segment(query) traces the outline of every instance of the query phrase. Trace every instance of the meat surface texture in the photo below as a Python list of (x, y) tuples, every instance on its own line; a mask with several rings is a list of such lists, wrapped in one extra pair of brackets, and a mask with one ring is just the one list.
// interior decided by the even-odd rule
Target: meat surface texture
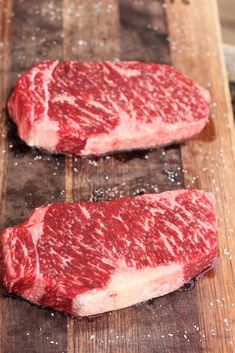
[(46, 61), (35, 66), (20, 78), (9, 101), (9, 113), (17, 125), (19, 135), (28, 145), (42, 148), (51, 152), (59, 152), (83, 155), (103, 154), (114, 151), (149, 148), (181, 141), (190, 138), (202, 130), (209, 118), (209, 104), (210, 98), (208, 92), (172, 67), (164, 65), (135, 62), (101, 62), (93, 63)]
[(211, 265), (217, 256), (218, 249), (217, 228), (213, 197), (210, 193), (194, 190), (181, 190), (158, 194), (152, 194), (130, 198), (125, 198), (107, 202), (84, 202), (75, 204), (57, 203), (41, 207), (35, 210), (29, 219), (21, 225), (6, 229), (3, 233), (1, 239), (2, 284), (8, 292), (21, 296), (29, 301), (77, 316), (86, 316), (123, 308), (174, 291)]

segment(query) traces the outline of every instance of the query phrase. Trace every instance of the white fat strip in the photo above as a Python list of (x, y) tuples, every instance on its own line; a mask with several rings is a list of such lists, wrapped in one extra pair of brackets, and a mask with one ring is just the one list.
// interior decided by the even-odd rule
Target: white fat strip
[(133, 268), (119, 267), (112, 275), (109, 283), (105, 289), (88, 291), (87, 293), (75, 297), (73, 301), (73, 314), (83, 316), (95, 314), (107, 311), (120, 309), (152, 298), (166, 294), (175, 290), (184, 284), (184, 274), (183, 265), (174, 263), (168, 265), (164, 266), (150, 267), (137, 270), (134, 266)]
[(50, 98), (49, 95), (48, 84), (50, 83), (52, 78), (52, 74), (54, 70), (58, 63), (58, 61), (56, 61), (50, 66), (51, 67), (45, 70), (44, 68), (43, 73), (44, 77), (43, 82), (43, 86), (46, 99), (45, 100), (45, 106), (44, 119), (48, 120), (46, 119), (48, 118), (49, 98)]
[(92, 113), (87, 107), (87, 109), (83, 107), (82, 109), (81, 107), (79, 108), (82, 113), (84, 113), (84, 115), (83, 117), (80, 113), (79, 117), (79, 121), (77, 122), (74, 120), (70, 120), (70, 124), (72, 121), (74, 125), (75, 126), (80, 129), (81, 129), (81, 125), (80, 121), (82, 121), (88, 124), (88, 125), (91, 124), (91, 120), (93, 124), (95, 124), (97, 120), (98, 122), (101, 121), (102, 123), (102, 119), (94, 113)]
[[(36, 260), (35, 277), (34, 283), (35, 291), (34, 291), (36, 296), (37, 294), (38, 298), (37, 299), (43, 296), (44, 293), (43, 278), (40, 270), (39, 257), (37, 249), (37, 243), (38, 239), (42, 236), (42, 232), (39, 236), (39, 229), (37, 226), (39, 225), (36, 225), (30, 229), (32, 238), (34, 240), (36, 256)], [(29, 292), (32, 294), (33, 294), (33, 288), (30, 288)], [(43, 228), (44, 227), (40, 227), (41, 231)], [(36, 238), (37, 240), (35, 243)], [(41, 288), (40, 289), (40, 290), (37, 289)]]
[[(20, 240), (18, 238), (14, 237), (11, 242), (10, 246), (9, 248), (9, 244), (7, 241), (3, 243), (3, 250), (4, 262), (7, 269), (7, 271), (6, 271), (11, 277), (11, 283), (10, 281), (11, 286), (11, 288), (18, 279), (18, 276), (17, 278), (13, 280), (17, 273), (16, 272), (13, 265), (14, 258), (13, 257), (16, 252), (15, 253), (15, 249), (16, 241), (21, 243), (21, 247), (22, 245), (22, 244)], [(9, 238), (13, 229), (11, 228), (6, 230), (4, 235), (3, 236), (5, 237), (7, 232), (8, 238)], [(22, 265), (20, 268), (20, 273), (22, 273)]]
[[(44, 107), (45, 107), (44, 116), (47, 115), (48, 111), (49, 91), (48, 93), (48, 83), (49, 83), (52, 76), (52, 74), (56, 66), (58, 65), (59, 61), (55, 61), (53, 62), (52, 62), (49, 68), (46, 68), (40, 69), (37, 67), (33, 68), (30, 73), (29, 76), (29, 77), (31, 81), (31, 86), (32, 86), (31, 90), (37, 95), (38, 99), (40, 99)], [(39, 71), (41, 76), (42, 74), (43, 76), (43, 80), (42, 78), (45, 97), (45, 101), (37, 94), (37, 90), (35, 88), (35, 77), (38, 73)]]
[(41, 237), (43, 233), (43, 223), (39, 223), (34, 225), (27, 229), (30, 231), (32, 239), (36, 247), (38, 241)]
[(142, 249), (144, 253), (146, 251), (145, 246), (146, 245), (142, 244), (144, 243), (135, 238), (134, 240), (134, 244), (132, 245), (136, 246), (136, 245), (141, 249)]
[(160, 232), (159, 233), (164, 244), (166, 248), (173, 257), (175, 257), (175, 254), (173, 249), (171, 245), (168, 240), (167, 236), (164, 233)]
[[(28, 223), (30, 224), (32, 222), (32, 224), (27, 227), (27, 228), (31, 235), (35, 248), (36, 263), (35, 272), (35, 277), (33, 286), (24, 292), (23, 296), (27, 299), (37, 302), (44, 294), (45, 292), (45, 285), (43, 277), (40, 270), (39, 259), (37, 248), (37, 243), (41, 237), (43, 233), (43, 219), (47, 210), (49, 206), (48, 207), (42, 208), (38, 208), (33, 214)], [(37, 221), (37, 219), (39, 223), (33, 223)]]
[(176, 232), (176, 233), (181, 241), (184, 241), (182, 233), (177, 226), (173, 223), (169, 222), (166, 220), (164, 222), (167, 226), (169, 228), (175, 232)]
[(42, 222), (44, 219), (45, 214), (50, 206), (51, 205), (46, 205), (48, 206), (43, 206), (35, 209), (35, 210), (30, 217), (25, 225), (26, 226), (28, 227), (35, 224)]
[(98, 134), (97, 136), (90, 136), (87, 141), (85, 148), (81, 151), (80, 155), (97, 154), (101, 154), (113, 150), (124, 150), (138, 147), (141, 148), (148, 148), (172, 142), (172, 133), (175, 139), (183, 140), (199, 132), (206, 123), (207, 119), (202, 119), (201, 121), (187, 122), (183, 123), (183, 122), (172, 124), (168, 124), (159, 122), (145, 123), (140, 124), (134, 116), (131, 120), (128, 113), (121, 110), (118, 105), (113, 102), (113, 107), (120, 118), (119, 124), (114, 129), (107, 133)]
[(113, 216), (111, 217), (121, 222), (122, 223), (124, 223), (122, 218), (119, 214), (118, 216)]
[(130, 103), (128, 99), (124, 94), (123, 92), (120, 92), (120, 99), (126, 103), (129, 104)]
[(151, 221), (148, 217), (146, 218), (145, 218), (143, 226), (145, 231), (148, 232), (150, 229), (150, 225)]
[(123, 68), (111, 62), (106, 62), (105, 65), (107, 66), (117, 73), (122, 77), (134, 77), (139, 76), (141, 75), (141, 71), (137, 69), (127, 68)]
[(102, 236), (104, 233), (104, 231), (100, 230), (102, 229), (96, 228), (95, 232)]
[(171, 243), (176, 247), (178, 247), (178, 246), (175, 241), (175, 239), (172, 235), (170, 238), (168, 237)]
[[(55, 151), (57, 145), (59, 141), (58, 131), (59, 129), (59, 125), (58, 121), (53, 120), (49, 118), (48, 114), (49, 104), (49, 99), (50, 99), (48, 86), (51, 81), (52, 74), (59, 61), (56, 61), (51, 64), (49, 68), (45, 68), (39, 72), (44, 75), (42, 79), (43, 83), (43, 87), (45, 95), (45, 99), (42, 103), (44, 107), (44, 111), (41, 120), (34, 124), (33, 128), (30, 132), (29, 138), (27, 142), (30, 146), (39, 146), (44, 148), (50, 151)], [(32, 80), (31, 85), (32, 83), (32, 91), (36, 92), (34, 85), (34, 80), (36, 73), (37, 75), (38, 69), (32, 70), (30, 77)]]
[(150, 209), (149, 207), (149, 212), (154, 216), (158, 214), (165, 214), (165, 210), (161, 209), (157, 208), (159, 209), (155, 209), (153, 205)]
[(52, 100), (53, 103), (59, 102), (60, 103), (68, 103), (72, 105), (76, 105), (77, 104), (76, 99), (75, 97), (70, 95), (64, 94), (57, 94)]
[(93, 106), (104, 111), (105, 113), (110, 114), (112, 115), (113, 113), (114, 112), (106, 107), (108, 106), (106, 106), (100, 102), (99, 101), (91, 100), (91, 99), (88, 101), (89, 105)]
[(80, 209), (83, 215), (84, 215), (87, 220), (90, 219), (91, 216), (89, 212), (86, 207), (81, 205), (80, 203), (79, 205)]

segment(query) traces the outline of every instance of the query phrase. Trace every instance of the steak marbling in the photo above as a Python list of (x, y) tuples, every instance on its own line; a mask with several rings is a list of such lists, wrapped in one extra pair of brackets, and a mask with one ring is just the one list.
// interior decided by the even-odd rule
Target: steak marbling
[(29, 145), (45, 149), (51, 152), (61, 152), (82, 155), (102, 154), (114, 151), (149, 148), (181, 141), (190, 138), (202, 130), (209, 118), (209, 93), (172, 67), (164, 65), (135, 62), (108, 62), (86, 63), (70, 61), (45, 61), (32, 68), (20, 78), (9, 101), (9, 113), (17, 125), (19, 136)]
[(151, 298), (164, 295), (177, 289), (213, 263), (218, 250), (217, 227), (213, 197), (210, 193), (194, 190), (180, 190), (155, 194), (119, 199), (107, 202), (83, 202), (75, 204), (57, 203), (41, 207), (35, 210), (28, 220), (21, 225), (6, 229), (1, 236), (1, 265), (3, 285), (8, 292), (16, 294), (32, 302), (77, 316), (85, 316), (123, 308)]

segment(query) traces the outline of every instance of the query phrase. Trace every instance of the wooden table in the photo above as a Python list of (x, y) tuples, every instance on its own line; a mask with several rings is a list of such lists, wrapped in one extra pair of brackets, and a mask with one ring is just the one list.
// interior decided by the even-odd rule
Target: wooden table
[[(0, 72), (1, 132), (0, 138), (1, 202), (1, 228), (23, 221), (36, 206), (53, 201), (102, 200), (128, 195), (163, 191), (185, 187), (200, 188), (213, 192), (216, 197), (220, 231), (220, 263), (215, 276), (199, 281), (193, 290), (174, 293), (130, 308), (88, 319), (78, 320), (31, 305), (25, 301), (2, 295), (0, 301), (0, 313), (1, 353), (149, 353), (200, 353), (234, 353), (235, 325), (235, 233), (235, 153), (234, 146), (235, 136), (228, 84), (221, 47), (221, 40), (216, 0), (188, 0), (155, 1), (149, 0), (60, 0), (0, 0)], [(46, 59), (100, 60), (113, 59), (151, 61), (173, 65), (210, 90), (212, 98), (210, 123), (197, 138), (181, 145), (153, 150), (115, 154), (111, 156), (83, 159), (76, 157), (52, 156), (28, 147), (17, 137), (15, 126), (8, 119), (6, 111), (7, 98), (19, 75), (36, 62)]]

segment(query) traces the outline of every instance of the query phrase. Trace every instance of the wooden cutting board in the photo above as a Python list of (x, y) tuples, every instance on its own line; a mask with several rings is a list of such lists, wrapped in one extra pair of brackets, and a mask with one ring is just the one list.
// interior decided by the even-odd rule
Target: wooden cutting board
[[(201, 280), (192, 291), (181, 291), (126, 309), (83, 320), (73, 319), (65, 315), (36, 307), (25, 301), (2, 295), (0, 302), (0, 315), (1, 353), (175, 353), (223, 353), (234, 353), (235, 323), (235, 240), (235, 190), (234, 186), (235, 174), (234, 128), (226, 73), (221, 50), (221, 42), (216, 0), (173, 0), (165, 2), (154, 0), (46, 0), (0, 0), (0, 93), (1, 113), (0, 158), (1, 228), (19, 223), (26, 219), (33, 209), (42, 204), (56, 201), (107, 200), (123, 196), (153, 193), (185, 187), (201, 188), (213, 192), (216, 197), (220, 229), (220, 263), (215, 276)], [(179, 146), (135, 152), (119, 153), (104, 157), (82, 159), (78, 157), (53, 156), (28, 147), (17, 137), (16, 128), (8, 119), (6, 108), (7, 99), (19, 75), (38, 61), (45, 59), (104, 60), (118, 58), (124, 60), (138, 60), (172, 64), (210, 90), (212, 98), (211, 121), (198, 138)]]

